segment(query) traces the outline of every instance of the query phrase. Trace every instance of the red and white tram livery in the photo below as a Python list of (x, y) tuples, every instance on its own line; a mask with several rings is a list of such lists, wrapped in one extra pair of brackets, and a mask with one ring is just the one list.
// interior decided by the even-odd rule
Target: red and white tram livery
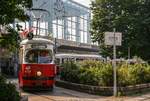
[(26, 39), (21, 42), (20, 47), (20, 51), (19, 56), (20, 62), (19, 79), (19, 86), (22, 88), (35, 88), (40, 87), (48, 89), (46, 88), (48, 88), (52, 89), (55, 82), (56, 70), (56, 66), (54, 62), (54, 46), (53, 42), (47, 39), (39, 38), (34, 38), (31, 40)]

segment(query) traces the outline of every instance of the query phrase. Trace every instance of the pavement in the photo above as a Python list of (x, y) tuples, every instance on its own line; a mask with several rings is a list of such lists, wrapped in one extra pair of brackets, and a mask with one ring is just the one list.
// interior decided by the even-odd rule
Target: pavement
[(54, 88), (53, 92), (49, 91), (32, 92), (25, 92), (19, 89), (18, 84), (18, 80), (14, 78), (15, 79), (9, 79), (8, 81), (15, 84), (16, 85), (18, 90), (20, 91), (22, 96), (24, 96), (28, 97), (28, 101), (150, 101), (150, 91), (149, 93), (141, 94), (134, 95), (130, 96), (117, 97), (117, 98), (112, 96), (108, 97), (104, 96), (93, 95), (89, 94), (76, 91), (71, 90), (58, 87), (54, 87)]

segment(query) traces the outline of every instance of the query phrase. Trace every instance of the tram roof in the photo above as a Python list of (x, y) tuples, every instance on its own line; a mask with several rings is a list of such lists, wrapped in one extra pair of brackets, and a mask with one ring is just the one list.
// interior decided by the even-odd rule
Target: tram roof
[(24, 40), (20, 43), (21, 45), (26, 44), (32, 44), (36, 43), (41, 44), (41, 43), (50, 44), (54, 44), (54, 42), (50, 40), (42, 38), (34, 38), (31, 40), (26, 39)]
[(88, 54), (55, 54), (56, 58), (92, 58), (99, 59), (103, 59), (103, 57), (99, 55), (94, 55), (90, 54), (92, 55)]

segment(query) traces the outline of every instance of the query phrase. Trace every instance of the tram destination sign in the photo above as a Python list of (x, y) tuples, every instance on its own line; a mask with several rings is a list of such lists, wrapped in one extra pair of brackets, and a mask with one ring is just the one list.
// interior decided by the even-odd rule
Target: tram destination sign
[(105, 45), (112, 45), (110, 46), (114, 45), (114, 42), (116, 46), (121, 46), (122, 37), (122, 33), (118, 32), (113, 33), (115, 32), (105, 32)]
[(40, 49), (44, 48), (47, 48), (47, 45), (45, 44), (32, 44), (31, 47), (34, 48), (42, 48)]

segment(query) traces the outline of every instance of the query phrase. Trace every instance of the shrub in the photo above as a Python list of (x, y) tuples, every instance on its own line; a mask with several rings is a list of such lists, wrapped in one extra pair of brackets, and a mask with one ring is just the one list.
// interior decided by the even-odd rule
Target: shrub
[[(100, 74), (99, 71), (100, 73), (99, 68), (82, 68), (82, 73), (81, 71), (79, 75), (78, 73), (80, 79), (79, 80), (80, 83), (83, 84), (94, 85), (96, 85), (94, 86), (99, 85), (100, 78)], [(84, 69), (84, 70), (83, 71), (83, 69)]]
[(2, 84), (6, 82), (6, 79), (2, 76), (0, 76), (0, 84)]
[(103, 68), (101, 70), (101, 75), (100, 73), (101, 77), (101, 81), (100, 84), (103, 86), (112, 86), (113, 84), (113, 68), (111, 64), (109, 63), (107, 64), (105, 64)]
[(148, 67), (143, 65), (144, 64), (136, 64), (134, 65), (133, 66), (132, 70), (130, 74), (133, 76), (131, 77), (135, 79), (134, 85), (135, 84), (147, 83), (145, 82), (147, 81), (149, 77), (146, 76), (148, 76), (150, 72), (147, 71), (150, 67), (149, 65)]
[(118, 83), (118, 85), (121, 86), (132, 85), (134, 81), (132, 78), (132, 76), (130, 72), (132, 68), (131, 65), (125, 64), (123, 64), (119, 67), (118, 68), (117, 75), (118, 73), (117, 77), (118, 81), (117, 79)]
[(10, 83), (6, 83), (6, 79), (2, 76), (0, 76), (0, 100), (3, 101), (20, 101), (21, 98), (19, 94), (16, 90), (16, 89), (15, 85), (14, 85)]
[(84, 68), (90, 68), (95, 67), (93, 68), (97, 67), (100, 68), (104, 66), (104, 63), (100, 62), (101, 61), (91, 60), (86, 60), (82, 61), (77, 63), (77, 64)]
[(150, 83), (150, 78), (149, 80), (150, 76), (150, 66), (147, 64), (143, 64), (139, 63), (137, 64), (122, 64), (118, 69), (118, 84), (121, 86), (133, 85), (137, 84), (146, 83)]
[[(113, 68), (111, 63), (106, 63), (98, 61), (86, 60), (87, 61), (77, 62), (78, 63), (71, 62), (67, 62), (62, 65), (63, 67), (63, 69), (61, 73), (61, 79), (66, 80), (64, 81), (69, 81), (71, 82), (84, 84), (98, 86), (113, 86)], [(135, 64), (128, 64), (124, 62), (123, 62), (117, 65), (117, 80), (118, 86), (125, 86), (138, 84), (145, 83), (150, 83), (150, 65), (146, 64), (139, 63)]]
[(79, 72), (79, 68), (75, 63), (71, 61), (71, 62), (68, 61), (66, 62), (61, 66), (64, 67), (61, 72), (61, 79), (65, 80), (66, 81), (75, 82), (73, 83), (78, 83), (79, 79), (79, 74), (78, 76)]
[(150, 83), (150, 66), (146, 66), (145, 71), (145, 83)]

